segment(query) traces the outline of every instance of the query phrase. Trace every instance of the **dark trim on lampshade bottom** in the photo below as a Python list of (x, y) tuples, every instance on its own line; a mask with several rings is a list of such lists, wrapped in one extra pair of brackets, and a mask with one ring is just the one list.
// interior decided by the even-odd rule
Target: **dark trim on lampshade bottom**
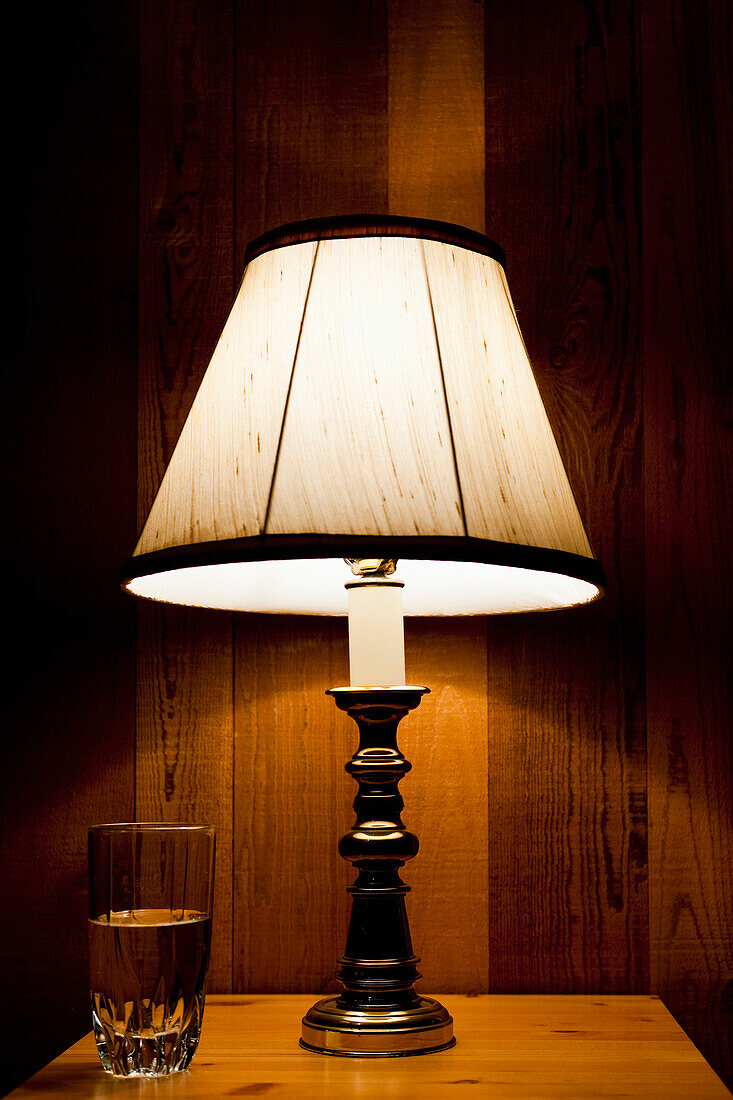
[(250, 242), (245, 252), (245, 266), (259, 255), (281, 247), (307, 242), (350, 238), (394, 236), (436, 241), (459, 247), (491, 257), (506, 268), (505, 253), (499, 244), (490, 238), (474, 230), (455, 224), (427, 219), (398, 216), (377, 216), (364, 214), (322, 218), (290, 223), (270, 230)]
[(129, 558), (122, 568), (120, 582), (124, 589), (135, 578), (178, 569), (253, 561), (329, 558), (394, 558), (467, 562), (505, 566), (552, 573), (588, 582), (599, 589), (598, 597), (606, 590), (606, 579), (600, 563), (595, 559), (564, 551), (469, 537), (399, 537), (302, 534), (298, 535), (266, 535), (177, 546)]

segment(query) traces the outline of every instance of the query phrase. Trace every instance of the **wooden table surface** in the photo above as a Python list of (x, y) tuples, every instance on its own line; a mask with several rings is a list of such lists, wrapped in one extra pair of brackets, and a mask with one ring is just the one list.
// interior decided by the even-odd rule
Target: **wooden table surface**
[(725, 1098), (731, 1095), (656, 996), (481, 996), (445, 995), (440, 998), (454, 1016), (458, 1044), (447, 1052), (407, 1058), (354, 1059), (310, 1054), (297, 1047), (301, 1016), (315, 998), (305, 995), (220, 995), (207, 998), (201, 1044), (189, 1071), (158, 1080), (114, 1078), (102, 1071), (90, 1033), (13, 1093), (10, 1097), (129, 1098), (142, 1096), (160, 1099), (213, 1100), (220, 1097), (291, 1097), (303, 1100), (356, 1097), (395, 1098), (495, 1097), (552, 1098), (603, 1097)]

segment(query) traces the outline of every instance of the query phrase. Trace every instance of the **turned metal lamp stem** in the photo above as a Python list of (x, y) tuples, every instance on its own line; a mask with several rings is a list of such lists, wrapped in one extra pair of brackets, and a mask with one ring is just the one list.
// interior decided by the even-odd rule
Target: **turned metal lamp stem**
[(420, 975), (417, 966), (419, 959), (413, 952), (405, 903), (410, 888), (401, 879), (399, 870), (418, 853), (418, 839), (402, 823), (403, 800), (397, 785), (412, 767), (397, 745), (397, 727), (402, 718), (418, 705), (427, 688), (401, 685), (393, 687), (357, 687), (329, 689), (338, 707), (355, 720), (359, 730), (359, 746), (345, 770), (359, 783), (354, 805), (357, 820), (339, 843), (339, 854), (353, 865), (358, 874), (350, 889), (352, 909), (344, 954), (338, 961), (338, 977), (344, 992), (317, 1002), (303, 1018), (301, 1046), (322, 1053), (349, 1055), (410, 1055), (445, 1049), (454, 1044), (452, 1017), (437, 1001), (416, 994), (413, 987)]

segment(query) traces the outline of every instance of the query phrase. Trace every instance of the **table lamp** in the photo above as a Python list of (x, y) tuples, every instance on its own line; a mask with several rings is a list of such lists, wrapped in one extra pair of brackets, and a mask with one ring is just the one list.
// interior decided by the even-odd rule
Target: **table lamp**
[(488, 237), (458, 226), (412, 218), (346, 217), (296, 223), (269, 232), (249, 244), (240, 288), (123, 578), (123, 587), (140, 597), (201, 607), (277, 613), (349, 614), (350, 686), (329, 689), (337, 706), (357, 721), (360, 745), (346, 768), (358, 783), (355, 826), (341, 839), (338, 852), (356, 868), (350, 924), (337, 975), (344, 991), (315, 1003), (303, 1019), (301, 1045), (316, 1052), (347, 1055), (409, 1055), (445, 1049), (454, 1043), (452, 1017), (436, 1000), (414, 993), (418, 960), (412, 949), (400, 868), (418, 852), (418, 839), (403, 826), (399, 782), (412, 767), (397, 748), (397, 725), (429, 689), (405, 684), (403, 612), (410, 615), (460, 615), (547, 610), (589, 603), (603, 593), (604, 573), (593, 555), (535, 382), (506, 282), (504, 252)]

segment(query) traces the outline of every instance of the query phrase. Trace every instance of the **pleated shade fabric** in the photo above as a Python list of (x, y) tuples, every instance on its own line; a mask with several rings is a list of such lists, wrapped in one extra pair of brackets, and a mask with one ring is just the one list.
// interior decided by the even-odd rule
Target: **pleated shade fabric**
[(337, 614), (346, 612), (344, 557), (398, 557), (407, 614), (465, 614), (551, 609), (589, 602), (603, 592), (603, 573), (592, 552), (535, 381), (509, 293), (501, 249), (489, 239), (464, 228), (420, 220), (351, 218), (301, 223), (270, 232), (250, 245), (241, 286), (132, 556), (123, 570), (123, 584), (136, 595), (177, 603), (255, 611)]

